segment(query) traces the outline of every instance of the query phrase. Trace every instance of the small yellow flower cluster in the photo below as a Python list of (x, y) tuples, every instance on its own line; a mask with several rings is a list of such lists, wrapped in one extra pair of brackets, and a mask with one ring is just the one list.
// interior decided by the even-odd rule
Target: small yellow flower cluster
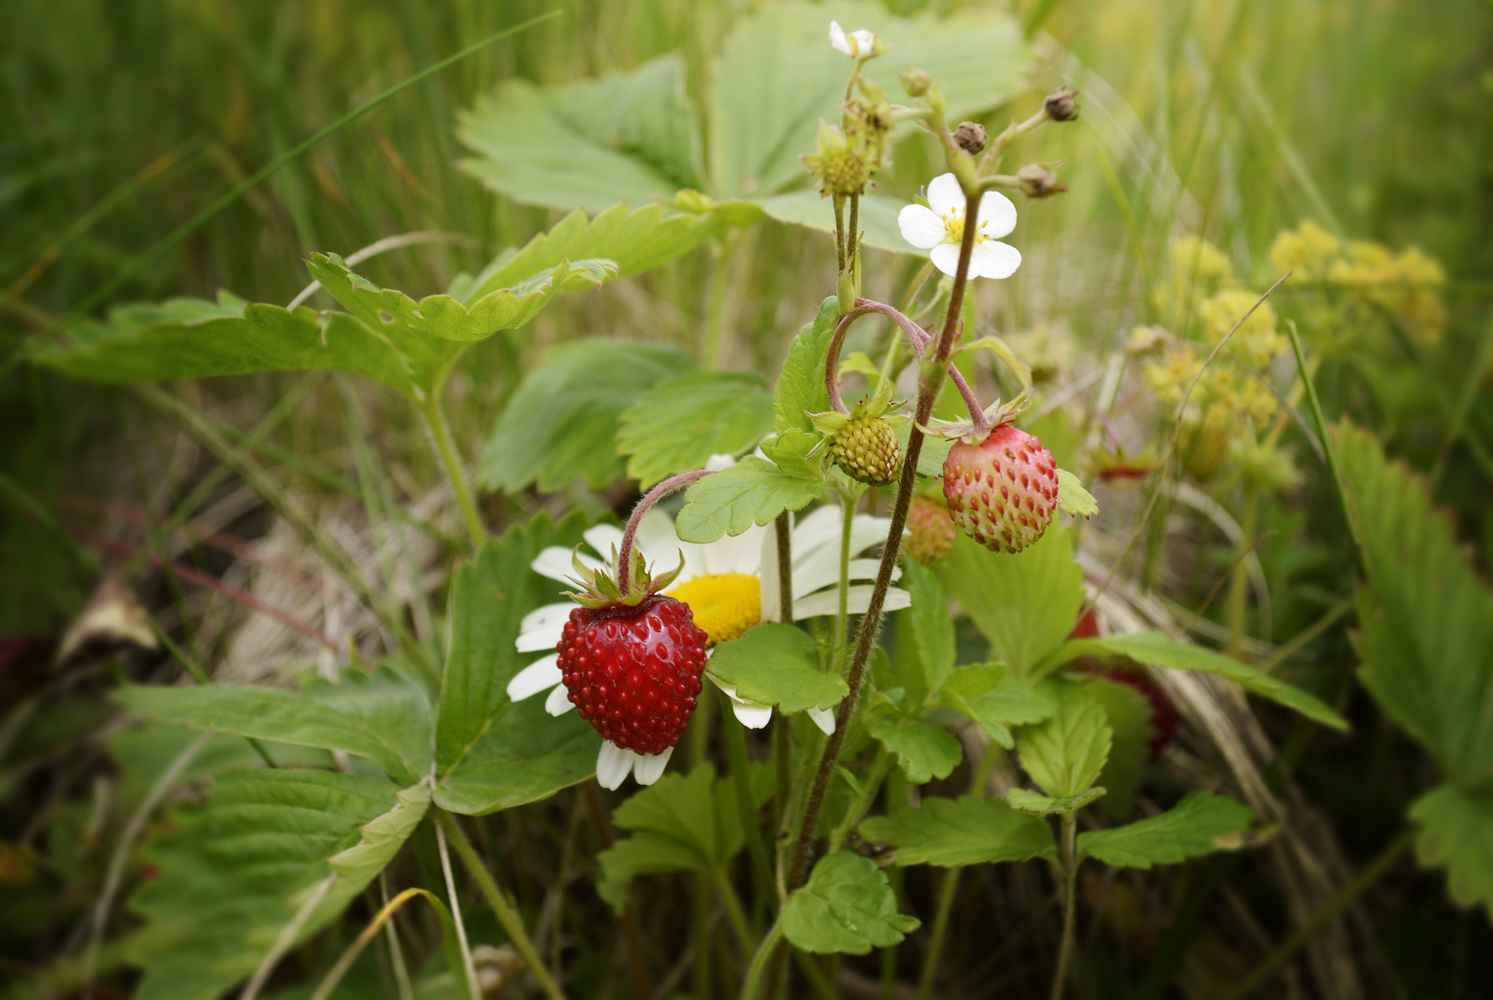
[(1153, 295), (1153, 302), (1163, 322), (1173, 329), (1185, 327), (1189, 313), (1197, 308), (1199, 303), (1221, 290), (1235, 286), (1238, 282), (1231, 262), (1218, 247), (1196, 235), (1174, 239), (1170, 245), (1170, 280), (1157, 286)]
[(842, 125), (837, 127), (821, 122), (816, 141), (816, 151), (801, 158), (822, 195), (844, 197), (861, 194), (876, 173), (889, 167), (893, 124), (892, 107), (883, 89), (866, 77), (857, 77), (856, 83), (861, 93), (842, 104)]
[(1222, 290), (1201, 303), (1198, 310), (1207, 336), (1212, 343), (1218, 344), (1240, 320), (1248, 314), (1230, 340), (1227, 349), (1240, 356), (1256, 367), (1263, 367), (1290, 347), (1288, 340), (1278, 332), (1276, 312), (1268, 301), (1255, 305), (1259, 296), (1245, 289), (1234, 288)]

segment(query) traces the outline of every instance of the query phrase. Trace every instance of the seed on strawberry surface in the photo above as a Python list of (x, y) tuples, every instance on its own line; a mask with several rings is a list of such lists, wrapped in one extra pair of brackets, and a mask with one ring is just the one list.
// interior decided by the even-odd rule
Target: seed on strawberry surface
[(1019, 553), (1042, 537), (1057, 510), (1058, 482), (1054, 457), (1034, 436), (1007, 423), (991, 431), (984, 441), (977, 444), (955, 443), (944, 463), (944, 494), (955, 524), (973, 539), (995, 552)]
[(872, 486), (885, 486), (895, 481), (902, 461), (901, 448), (891, 424), (878, 416), (857, 416), (852, 418), (834, 433), (830, 453), (837, 466), (852, 478)]
[(947, 507), (930, 498), (920, 496), (913, 499), (909, 510), (907, 523), (909, 535), (905, 543), (905, 550), (910, 557), (922, 565), (931, 566), (947, 556), (955, 541), (956, 529)]

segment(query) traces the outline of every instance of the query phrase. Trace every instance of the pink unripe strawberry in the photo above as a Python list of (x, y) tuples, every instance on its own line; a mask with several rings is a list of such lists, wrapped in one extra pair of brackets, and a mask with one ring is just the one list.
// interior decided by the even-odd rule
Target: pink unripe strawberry
[(1053, 518), (1058, 504), (1058, 477), (1054, 458), (1036, 437), (1007, 423), (992, 430), (984, 441), (974, 444), (954, 443), (944, 464), (943, 491), (955, 524), (975, 540), (995, 552), (1018, 553), (1041, 538)]

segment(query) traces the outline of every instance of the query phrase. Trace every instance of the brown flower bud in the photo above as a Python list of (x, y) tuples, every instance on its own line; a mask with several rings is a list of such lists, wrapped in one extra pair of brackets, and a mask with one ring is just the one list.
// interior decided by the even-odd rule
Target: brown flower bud
[(1067, 183), (1061, 180), (1048, 168), (1040, 164), (1027, 164), (1017, 171), (1016, 176), (1023, 192), (1029, 198), (1038, 199), (1064, 193), (1069, 189)]
[(958, 146), (972, 155), (978, 155), (983, 151), (988, 141), (988, 136), (985, 128), (977, 123), (967, 121), (960, 124), (954, 134), (954, 140)]
[(1064, 122), (1076, 120), (1079, 115), (1079, 107), (1076, 100), (1078, 92), (1066, 87), (1062, 87), (1047, 96), (1044, 103), (1047, 114), (1054, 121)]
[(928, 74), (920, 68), (910, 67), (899, 76), (906, 93), (911, 97), (920, 97), (926, 94), (931, 86), (931, 80)]

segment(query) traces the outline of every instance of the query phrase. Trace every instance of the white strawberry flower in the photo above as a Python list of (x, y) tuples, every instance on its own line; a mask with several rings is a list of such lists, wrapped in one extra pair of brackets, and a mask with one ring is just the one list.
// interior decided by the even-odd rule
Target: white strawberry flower
[[(945, 173), (935, 178), (927, 187), (928, 206), (913, 204), (905, 206), (899, 214), (898, 221), (903, 238), (915, 247), (930, 251), (930, 259), (939, 270), (951, 276), (956, 274), (965, 222), (965, 197), (954, 173)], [(1023, 258), (1017, 249), (998, 240), (1014, 230), (1017, 219), (1016, 209), (1010, 199), (997, 191), (983, 193), (979, 205), (976, 235), (969, 270), (969, 277), (1007, 278), (1017, 270)]]
[(868, 29), (863, 28), (847, 34), (837, 21), (832, 20), (829, 31), (829, 38), (832, 48), (854, 59), (867, 59), (880, 54), (883, 50), (876, 35)]
[[(690, 606), (696, 624), (706, 632), (710, 646), (733, 639), (759, 623), (781, 620), (775, 528), (753, 526), (740, 535), (701, 545), (680, 540), (671, 517), (655, 508), (643, 515), (633, 544), (651, 566), (672, 567), (683, 554), (685, 567), (667, 593)], [(837, 615), (842, 512), (835, 506), (824, 506), (808, 514), (792, 531), (794, 620)], [(574, 709), (563, 682), (555, 649), (575, 603), (565, 602), (540, 607), (524, 618), (516, 644), (519, 652), (549, 652), (514, 675), (506, 690), (515, 702), (548, 691), (545, 708), (554, 717)], [(610, 790), (620, 786), (630, 771), (640, 785), (653, 784), (663, 772), (673, 748), (658, 755), (642, 755), (603, 740), (597, 767), (597, 781)], [(611, 553), (622, 544), (622, 529), (600, 524), (583, 533), (590, 552), (581, 549), (577, 557), (590, 568), (604, 568)], [(886, 540), (891, 520), (857, 514), (852, 523), (850, 547), (853, 557)], [(735, 687), (706, 674), (731, 701), (734, 714), (747, 728), (762, 728), (770, 721), (773, 708), (738, 697)], [(539, 574), (568, 584), (574, 573), (571, 550), (553, 546), (542, 551), (531, 566)], [(873, 585), (864, 583), (848, 587), (849, 614), (867, 612)], [(851, 581), (874, 581), (879, 559), (850, 559)], [(909, 592), (893, 586), (886, 594), (884, 608), (891, 612), (911, 606)], [(810, 709), (808, 714), (825, 733), (834, 732), (833, 711)], [(730, 464), (713, 458), (712, 467)]]

